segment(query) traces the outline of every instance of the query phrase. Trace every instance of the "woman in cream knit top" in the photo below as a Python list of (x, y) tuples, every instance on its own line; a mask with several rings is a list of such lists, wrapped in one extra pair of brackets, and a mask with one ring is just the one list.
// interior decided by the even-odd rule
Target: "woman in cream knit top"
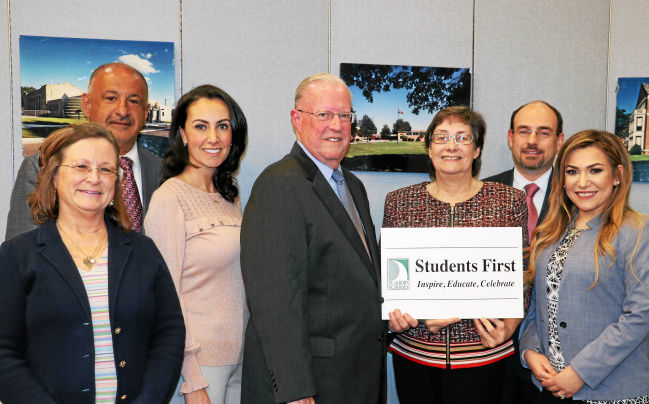
[[(237, 189), (232, 174), (238, 167), (240, 157), (245, 147), (246, 121), (238, 105), (224, 91), (209, 85), (203, 85), (192, 90), (179, 100), (170, 130), (170, 148), (163, 163), (163, 185), (153, 194), (144, 224), (146, 234), (154, 240), (169, 268), (179, 296), (187, 330), (182, 376), (178, 392), (183, 395), (185, 403), (239, 403), (243, 338), (249, 314), (246, 305), (239, 260), (241, 215), (241, 208)], [(182, 397), (175, 396), (173, 402), (183, 402)]]

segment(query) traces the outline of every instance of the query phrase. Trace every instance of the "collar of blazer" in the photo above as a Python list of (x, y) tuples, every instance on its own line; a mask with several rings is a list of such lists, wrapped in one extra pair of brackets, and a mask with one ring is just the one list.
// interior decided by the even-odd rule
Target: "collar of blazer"
[[(347, 212), (328, 182), (320, 172), (316, 165), (304, 152), (296, 142), (289, 155), (296, 159), (304, 171), (306, 179), (313, 183), (313, 188), (315, 192), (325, 205), (333, 218), (353, 247), (378, 285), (379, 276), (377, 246), (373, 231), (373, 227), (366, 199), (358, 186), (348, 186), (364, 227), (372, 234), (365, 236), (371, 256), (371, 260), (359, 235)], [(341, 169), (346, 180), (350, 177), (346, 169)]]
[[(70, 254), (64, 244), (59, 234), (54, 221), (48, 221), (38, 229), (37, 241), (40, 247), (39, 252), (44, 259), (59, 273), (63, 280), (73, 291), (90, 319), (90, 308), (86, 290), (78, 270)], [(113, 314), (117, 297), (117, 292), (128, 260), (132, 252), (131, 241), (130, 237), (109, 218), (105, 218), (108, 237), (108, 258), (109, 311)]]

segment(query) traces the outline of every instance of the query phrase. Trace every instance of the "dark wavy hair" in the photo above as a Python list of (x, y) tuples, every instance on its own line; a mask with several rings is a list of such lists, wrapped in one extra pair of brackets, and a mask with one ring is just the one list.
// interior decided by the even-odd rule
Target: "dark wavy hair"
[(224, 162), (218, 167), (213, 176), (213, 182), (217, 192), (227, 200), (233, 203), (239, 192), (233, 174), (239, 167), (240, 159), (246, 147), (247, 135), (247, 123), (244, 113), (234, 99), (223, 90), (212, 85), (201, 85), (184, 94), (179, 100), (174, 111), (171, 126), (169, 132), (169, 142), (170, 146), (163, 160), (162, 170), (163, 182), (170, 178), (181, 174), (189, 163), (189, 155), (187, 147), (183, 144), (180, 129), (185, 127), (189, 107), (199, 99), (219, 99), (225, 103), (229, 112), (232, 135), (230, 151)]

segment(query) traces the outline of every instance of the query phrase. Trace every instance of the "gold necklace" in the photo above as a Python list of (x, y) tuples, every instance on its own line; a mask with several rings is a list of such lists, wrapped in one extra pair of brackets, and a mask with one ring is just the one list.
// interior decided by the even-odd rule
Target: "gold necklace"
[(96, 262), (95, 258), (99, 252), (106, 238), (107, 234), (104, 230), (99, 241), (92, 254), (88, 254), (79, 247), (74, 241), (63, 229), (57, 220), (56, 224), (58, 229), (73, 246), (85, 256), (81, 256), (73, 255), (71, 251), (70, 254), (75, 258), (81, 259), (86, 266), (89, 271), (92, 267)]

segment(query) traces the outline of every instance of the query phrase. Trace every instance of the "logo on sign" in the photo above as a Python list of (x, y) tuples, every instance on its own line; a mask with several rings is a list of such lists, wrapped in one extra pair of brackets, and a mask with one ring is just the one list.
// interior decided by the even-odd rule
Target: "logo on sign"
[(409, 268), (409, 259), (405, 258), (406, 259), (389, 258), (387, 264), (387, 289), (392, 290), (406, 290), (410, 289)]

